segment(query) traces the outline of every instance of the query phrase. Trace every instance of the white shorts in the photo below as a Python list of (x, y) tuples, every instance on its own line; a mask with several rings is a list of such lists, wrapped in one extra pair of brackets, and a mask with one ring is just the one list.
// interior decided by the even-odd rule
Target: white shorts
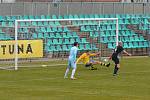
[(68, 68), (74, 68), (72, 69), (76, 68), (76, 62), (73, 60), (69, 59), (68, 62)]

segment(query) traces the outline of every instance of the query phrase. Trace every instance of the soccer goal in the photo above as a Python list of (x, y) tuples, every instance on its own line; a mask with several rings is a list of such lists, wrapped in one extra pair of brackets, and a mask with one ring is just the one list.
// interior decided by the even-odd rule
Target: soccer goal
[[(33, 67), (33, 66), (38, 67), (42, 65), (43, 61), (48, 61), (56, 58), (63, 59), (68, 57), (69, 51), (75, 41), (80, 43), (79, 44), (79, 54), (85, 51), (85, 50), (98, 51), (102, 51), (101, 56), (105, 56), (103, 54), (114, 47), (114, 45), (117, 45), (118, 41), (118, 18), (74, 18), (68, 19), (33, 19), (15, 20), (15, 25), (14, 29), (16, 34), (12, 34), (10, 35), (14, 38), (13, 39), (6, 41), (9, 43), (6, 46), (5, 50), (7, 54), (4, 58), (11, 59), (11, 63), (10, 65), (16, 70), (20, 67), (24, 66)], [(108, 38), (112, 35), (113, 39)], [(110, 47), (110, 44), (107, 43), (112, 43)], [(32, 65), (33, 62), (37, 62), (33, 64)], [(109, 50), (104, 50), (104, 49), (108, 49)], [(38, 66), (38, 64), (41, 64), (41, 65)]]

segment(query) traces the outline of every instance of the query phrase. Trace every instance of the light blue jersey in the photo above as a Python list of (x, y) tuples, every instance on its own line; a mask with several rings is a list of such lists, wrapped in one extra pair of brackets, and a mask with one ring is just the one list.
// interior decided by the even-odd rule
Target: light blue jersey
[(74, 47), (72, 47), (70, 51), (69, 58), (70, 60), (74, 60), (75, 62), (76, 58), (76, 57), (78, 49), (75, 45)]
[(76, 62), (75, 64), (76, 60), (76, 57), (78, 49), (75, 45), (74, 47), (71, 48), (68, 61), (68, 67), (71, 67), (76, 68)]

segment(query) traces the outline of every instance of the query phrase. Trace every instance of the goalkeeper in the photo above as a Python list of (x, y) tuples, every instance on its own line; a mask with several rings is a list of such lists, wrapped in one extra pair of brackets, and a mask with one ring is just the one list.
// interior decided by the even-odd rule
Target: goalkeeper
[(76, 63), (81, 62), (85, 64), (85, 67), (90, 67), (92, 71), (93, 70), (97, 70), (98, 69), (92, 66), (98, 64), (108, 67), (110, 66), (110, 63), (106, 64), (102, 62), (98, 61), (90, 60), (90, 57), (96, 56), (100, 54), (100, 52), (94, 53), (90, 53), (90, 51), (87, 51), (81, 55), (77, 60)]

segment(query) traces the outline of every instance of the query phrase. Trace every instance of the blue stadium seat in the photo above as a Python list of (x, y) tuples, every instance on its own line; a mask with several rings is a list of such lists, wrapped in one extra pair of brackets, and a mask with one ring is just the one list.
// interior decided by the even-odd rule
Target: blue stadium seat
[(72, 36), (75, 38), (79, 37), (78, 36), (76, 32), (72, 32)]
[(50, 37), (49, 33), (44, 33), (44, 38), (47, 39), (45, 38), (50, 38)]
[(57, 51), (56, 47), (54, 46), (49, 46), (48, 51), (51, 52)]
[(40, 19), (42, 17), (40, 16), (36, 15), (34, 19)]
[(85, 50), (84, 45), (82, 44), (79, 45), (79, 50)]
[(59, 44), (63, 44), (63, 39), (61, 39), (63, 38), (59, 39)]
[(58, 27), (57, 30), (57, 32), (63, 32), (63, 31), (62, 27)]
[(139, 42), (139, 47), (142, 48), (144, 47), (144, 45), (142, 41)]
[(84, 31), (82, 32), (87, 31), (85, 27), (86, 26), (81, 26), (81, 31)]
[(106, 43), (108, 43), (109, 42), (108, 37), (103, 37), (102, 39), (101, 37), (101, 42)]
[(41, 32), (46, 33), (47, 31), (45, 27), (42, 27), (40, 28)]
[(139, 37), (140, 42), (141, 41), (146, 41), (142, 35)]
[(125, 42), (129, 42), (130, 41), (129, 37), (125, 36), (127, 37), (124, 37)]
[(50, 15), (46, 15), (46, 19), (51, 19)]
[(132, 36), (128, 37), (130, 38), (130, 41), (135, 41), (135, 38)]
[(38, 37), (39, 36), (35, 33), (32, 33), (32, 37), (33, 39), (37, 39)]
[(42, 19), (46, 19), (45, 15), (41, 15), (40, 18)]
[(54, 24), (56, 26), (60, 26), (61, 25), (59, 21), (55, 21)]
[(35, 28), (35, 32), (38, 32), (36, 33), (41, 32), (41, 29), (39, 28)]
[(0, 16), (0, 21), (4, 21), (4, 17), (2, 16)]
[(134, 47), (132, 42), (129, 42), (129, 44), (128, 48), (134, 48)]
[(144, 47), (149, 47), (149, 45), (147, 41), (144, 41)]
[(2, 27), (6, 27), (6, 22), (2, 22)]
[(67, 35), (67, 33), (62, 33), (63, 38), (69, 38)]
[(129, 47), (127, 43), (125, 42), (124, 41), (123, 46), (124, 48), (128, 48)]
[(68, 38), (72, 38), (73, 37), (71, 33), (69, 32), (67, 32), (67, 36)]
[(37, 22), (33, 21), (32, 24), (34, 26), (38, 26)]
[(54, 33), (49, 33), (50, 37), (51, 38), (55, 38), (56, 36), (55, 37)]
[(65, 39), (64, 42), (64, 44), (71, 44), (69, 40), (70, 39)]
[(68, 15), (64, 15), (63, 17), (64, 19), (68, 19), (70, 17)]
[(75, 13), (74, 18), (79, 18), (78, 15), (77, 16)]
[(111, 33), (108, 31), (107, 30), (105, 35), (107, 36), (111, 36)]
[(46, 30), (46, 32), (53, 32), (51, 28), (49, 27), (47, 27)]
[(53, 44), (53, 43), (52, 39), (48, 39), (47, 42), (48, 47), (49, 46)]
[(60, 15), (59, 14), (58, 19), (63, 19), (63, 17), (64, 16)]
[(96, 38), (99, 37), (99, 33), (98, 32), (94, 32), (94, 36), (92, 37)]
[(38, 26), (43, 26), (43, 22), (39, 21), (37, 23)]
[(29, 19), (29, 16), (28, 15), (24, 15), (23, 18), (24, 19)]
[(62, 50), (64, 51), (68, 51), (70, 50), (66, 47), (68, 46), (64, 44), (62, 47)]
[(53, 32), (58, 32), (57, 27), (53, 27), (51, 28)]
[(57, 19), (57, 16), (56, 15), (52, 15), (52, 19)]
[(137, 41), (134, 41), (133, 44), (134, 48), (138, 48), (139, 46)]
[(86, 44), (85, 45), (85, 49), (88, 50), (92, 50), (91, 46), (92, 45), (88, 43)]
[(44, 39), (44, 34), (42, 33), (38, 33), (38, 38), (43, 39)]
[(31, 19), (35, 19), (33, 15), (29, 15), (28, 18)]
[(72, 39), (71, 37), (70, 42), (72, 45), (75, 41), (75, 39), (73, 38)]
[(53, 44), (59, 44), (59, 43), (58, 39), (53, 39)]
[(56, 38), (62, 38), (62, 37), (60, 33), (56, 33)]
[(80, 14), (79, 17), (81, 18), (85, 18), (83, 14)]
[(81, 38), (81, 42), (84, 43), (88, 43), (86, 40), (86, 38)]
[(108, 43), (108, 48), (113, 49), (114, 49), (113, 45), (110, 41), (110, 43)]
[(13, 22), (9, 22), (8, 25), (10, 27), (14, 27), (14, 23)]
[(22, 27), (27, 25), (26, 24), (25, 22), (20, 22), (20, 26)]
[(115, 42), (115, 37), (110, 36), (109, 38), (109, 42)]
[(63, 32), (69, 32), (69, 29), (65, 26), (64, 25)]
[(74, 19), (74, 16), (70, 14), (69, 15), (69, 19)]
[(76, 42), (81, 43), (81, 41), (79, 37), (75, 39)]
[(61, 51), (63, 50), (61, 46), (59, 45), (57, 45), (56, 48), (56, 50), (60, 52)]
[(48, 26), (49, 24), (49, 22), (45, 21), (43, 22), (43, 26)]
[(70, 50), (72, 46), (71, 43), (69, 46), (68, 44), (68, 49)]

